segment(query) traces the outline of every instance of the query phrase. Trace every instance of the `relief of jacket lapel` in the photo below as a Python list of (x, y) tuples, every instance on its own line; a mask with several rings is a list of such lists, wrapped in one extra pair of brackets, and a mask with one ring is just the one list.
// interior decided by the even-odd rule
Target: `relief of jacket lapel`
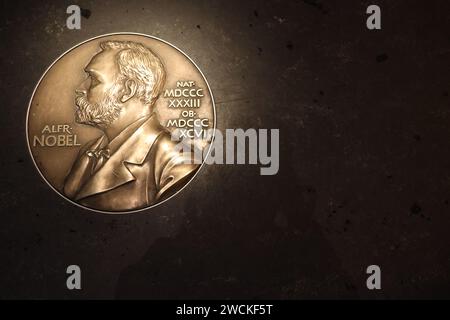
[(64, 194), (70, 198), (72, 198), (78, 193), (80, 189), (91, 174), (93, 167), (93, 160), (85, 153), (89, 150), (95, 150), (107, 143), (104, 135), (92, 141), (87, 143), (80, 151), (77, 159), (73, 165), (70, 172), (65, 179), (64, 184)]
[(126, 166), (127, 163), (141, 165), (144, 161), (159, 134), (162, 132), (159, 123), (154, 115), (147, 120), (135, 131), (131, 135), (111, 156), (105, 163), (86, 183), (78, 193), (75, 200), (79, 200), (93, 195), (111, 190), (136, 179)]

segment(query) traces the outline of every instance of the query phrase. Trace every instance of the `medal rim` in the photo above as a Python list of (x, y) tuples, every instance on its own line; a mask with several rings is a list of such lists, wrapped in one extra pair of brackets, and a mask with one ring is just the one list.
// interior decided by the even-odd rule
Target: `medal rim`
[[(140, 212), (154, 208), (173, 198), (190, 184), (194, 180), (205, 164), (206, 160), (210, 154), (215, 137), (216, 127), (216, 108), (213, 93), (206, 77), (199, 67), (185, 52), (174, 45), (158, 37), (141, 33), (133, 32), (113, 32), (92, 37), (73, 46), (57, 57), (44, 72), (35, 86), (28, 105), (26, 119), (26, 139), (29, 153), (34, 165), (42, 179), (49, 185), (51, 189), (64, 199), (69, 202), (83, 209), (98, 213), (114, 215), (120, 215)], [(193, 64), (200, 73), (208, 88), (211, 99), (213, 111), (213, 132), (210, 144), (207, 153), (200, 166), (192, 177), (178, 190), (167, 198), (152, 205), (140, 209), (121, 211), (108, 211), (91, 208), (80, 204), (68, 198), (53, 186), (44, 175), (39, 168), (34, 157), (30, 146), (29, 131), (29, 116), (32, 103), (37, 89), (46, 75), (53, 66), (68, 53), (88, 42), (105, 37), (114, 36), (116, 35), (128, 35), (141, 36), (159, 41), (170, 46), (179, 52)]]

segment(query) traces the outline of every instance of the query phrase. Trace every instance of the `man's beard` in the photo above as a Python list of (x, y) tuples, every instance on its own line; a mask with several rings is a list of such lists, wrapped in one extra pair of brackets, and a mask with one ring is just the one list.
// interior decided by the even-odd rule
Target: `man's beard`
[(123, 105), (118, 100), (119, 93), (120, 89), (120, 85), (114, 85), (104, 96), (101, 102), (99, 103), (92, 104), (87, 100), (86, 95), (78, 95), (75, 100), (77, 108), (75, 116), (76, 123), (92, 125), (96, 127), (105, 128), (109, 126), (112, 122), (118, 118)]

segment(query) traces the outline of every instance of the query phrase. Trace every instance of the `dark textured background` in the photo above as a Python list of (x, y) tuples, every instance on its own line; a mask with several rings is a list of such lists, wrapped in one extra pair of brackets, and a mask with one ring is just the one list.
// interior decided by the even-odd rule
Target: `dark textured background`
[[(325, 0), (283, 1), (32, 1), (1, 1), (1, 99), (0, 274), (0, 298), (400, 298), (450, 298), (450, 106), (449, 101), (450, 1), (329, 1)], [(98, 214), (75, 207), (54, 193), (40, 177), (28, 154), (25, 131), (27, 105), (38, 79), (55, 58), (77, 43), (97, 35), (119, 31), (141, 32), (159, 37), (183, 49), (205, 73), (216, 99), (218, 128), (280, 128), (281, 140), (280, 170), (278, 176), (260, 176), (258, 166), (205, 166), (193, 182), (171, 201), (146, 212), (120, 216)], [(82, 30), (76, 31), (65, 29), (65, 8), (75, 2), (83, 8)], [(382, 31), (368, 31), (365, 26), (367, 5), (374, 3), (382, 7)], [(382, 266), (382, 291), (367, 291), (365, 268), (372, 263)], [(82, 267), (82, 291), (67, 291), (65, 268), (72, 263)]]

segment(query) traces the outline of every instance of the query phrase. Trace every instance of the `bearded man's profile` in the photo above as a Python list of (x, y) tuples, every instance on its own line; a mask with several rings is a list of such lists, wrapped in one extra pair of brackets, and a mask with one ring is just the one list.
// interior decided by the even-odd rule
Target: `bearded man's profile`
[(76, 91), (76, 107), (75, 122), (91, 126), (104, 131), (101, 136), (85, 144), (81, 149), (64, 183), (64, 194), (79, 203), (98, 210), (121, 211), (140, 209), (156, 203), (175, 193), (191, 178), (199, 166), (192, 161), (185, 161), (192, 156), (175, 148), (176, 142), (171, 140), (170, 133), (161, 126), (153, 110), (155, 103), (163, 89), (165, 81), (165, 69), (163, 63), (150, 49), (139, 43), (128, 41), (107, 41), (100, 44), (102, 50), (94, 56), (85, 68), (88, 77)]

